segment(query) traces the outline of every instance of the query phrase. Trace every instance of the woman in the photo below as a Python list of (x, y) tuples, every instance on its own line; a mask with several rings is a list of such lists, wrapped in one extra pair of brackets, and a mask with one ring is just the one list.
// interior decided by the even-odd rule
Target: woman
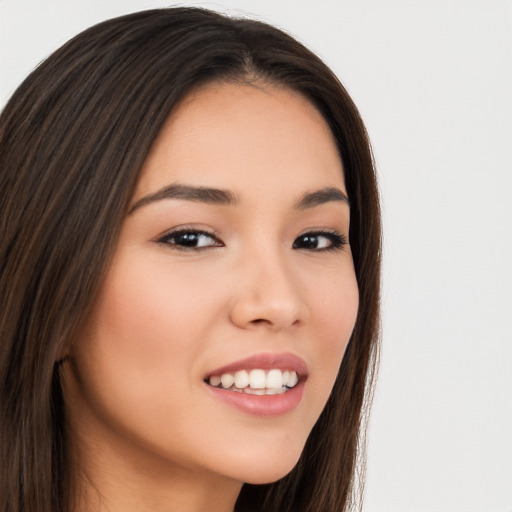
[(263, 23), (228, 18), (204, 9), (176, 8), (138, 13), (101, 23), (71, 40), (34, 71), (15, 93), (0, 117), (0, 265), (2, 510), (6, 512), (79, 512), (95, 510), (346, 511), (357, 492), (356, 472), (377, 353), (380, 251), (380, 215), (370, 147), (361, 119), (343, 87), (321, 61), (292, 38)]

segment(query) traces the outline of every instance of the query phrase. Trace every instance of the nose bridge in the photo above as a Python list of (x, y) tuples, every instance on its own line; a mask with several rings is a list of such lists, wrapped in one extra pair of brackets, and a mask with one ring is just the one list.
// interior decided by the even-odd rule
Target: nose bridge
[(246, 250), (242, 256), (243, 262), (241, 266), (238, 292), (233, 305), (232, 313), (233, 321), (241, 326), (247, 327), (262, 324), (277, 329), (283, 329), (298, 323), (301, 319), (304, 309), (299, 284), (294, 274), (290, 259), (283, 248), (276, 243), (267, 243), (258, 247)]

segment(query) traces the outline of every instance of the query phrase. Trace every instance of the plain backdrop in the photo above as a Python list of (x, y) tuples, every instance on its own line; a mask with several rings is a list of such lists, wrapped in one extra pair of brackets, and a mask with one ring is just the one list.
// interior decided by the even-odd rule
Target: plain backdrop
[[(247, 14), (285, 28), (320, 55), (333, 68), (352, 95), (365, 120), (373, 142), (383, 199), (384, 229), (383, 349), (379, 379), (370, 424), (365, 512), (512, 512), (512, 0), (224, 0), (216, 2), (181, 1), (181, 5), (201, 5), (237, 15)], [(142, 9), (169, 6), (170, 2), (141, 0), (0, 0), (0, 107), (35, 65), (75, 33), (107, 18)]]

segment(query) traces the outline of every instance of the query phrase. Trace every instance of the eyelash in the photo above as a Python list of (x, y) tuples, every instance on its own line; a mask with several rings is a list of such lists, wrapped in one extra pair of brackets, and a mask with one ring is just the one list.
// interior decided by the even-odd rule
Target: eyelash
[[(159, 244), (171, 246), (173, 249), (181, 251), (201, 251), (209, 249), (213, 247), (224, 247), (224, 245), (215, 233), (193, 228), (180, 228), (165, 234), (156, 241)], [(343, 234), (338, 233), (337, 231), (323, 230), (316, 230), (303, 233), (297, 237), (292, 244), (292, 248), (298, 250), (302, 249), (314, 252), (326, 252), (342, 250), (348, 243), (347, 237)], [(181, 236), (187, 236), (193, 235), (192, 242), (197, 241), (202, 236), (207, 237), (213, 240), (213, 244), (203, 246), (191, 245), (181, 245), (176, 243), (175, 239)], [(307, 244), (306, 238), (315, 239), (317, 244), (319, 236), (329, 239), (330, 245), (326, 247), (316, 248), (300, 246), (299, 240)]]
[(323, 252), (343, 250), (344, 246), (348, 244), (347, 236), (336, 231), (324, 230), (316, 230), (314, 231), (306, 232), (295, 239), (292, 245), (293, 249), (307, 249), (306, 247), (299, 247), (297, 242), (300, 238), (304, 241), (307, 237), (311, 238), (315, 238), (322, 237), (326, 238), (330, 241), (330, 245), (326, 247), (320, 248), (308, 249), (316, 252)]
[[(214, 247), (223, 247), (224, 245), (220, 240), (215, 233), (208, 232), (203, 230), (190, 228), (180, 228), (167, 233), (157, 240), (157, 243), (170, 246), (174, 249), (184, 251), (198, 251), (208, 249)], [(214, 244), (203, 246), (195, 246), (179, 245), (172, 240), (184, 235), (193, 235), (197, 238), (202, 236), (210, 238), (214, 241)]]

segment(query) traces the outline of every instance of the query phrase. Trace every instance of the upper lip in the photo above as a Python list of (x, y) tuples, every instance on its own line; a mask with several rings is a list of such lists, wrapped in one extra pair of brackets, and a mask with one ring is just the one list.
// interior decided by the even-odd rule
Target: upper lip
[(303, 359), (296, 355), (291, 353), (269, 353), (258, 354), (232, 362), (224, 366), (218, 368), (208, 373), (207, 377), (215, 375), (221, 375), (225, 373), (233, 373), (239, 370), (264, 369), (262, 370), (277, 368), (275, 369), (290, 370), (295, 371), (299, 377), (304, 377), (308, 375), (308, 368), (306, 363)]

